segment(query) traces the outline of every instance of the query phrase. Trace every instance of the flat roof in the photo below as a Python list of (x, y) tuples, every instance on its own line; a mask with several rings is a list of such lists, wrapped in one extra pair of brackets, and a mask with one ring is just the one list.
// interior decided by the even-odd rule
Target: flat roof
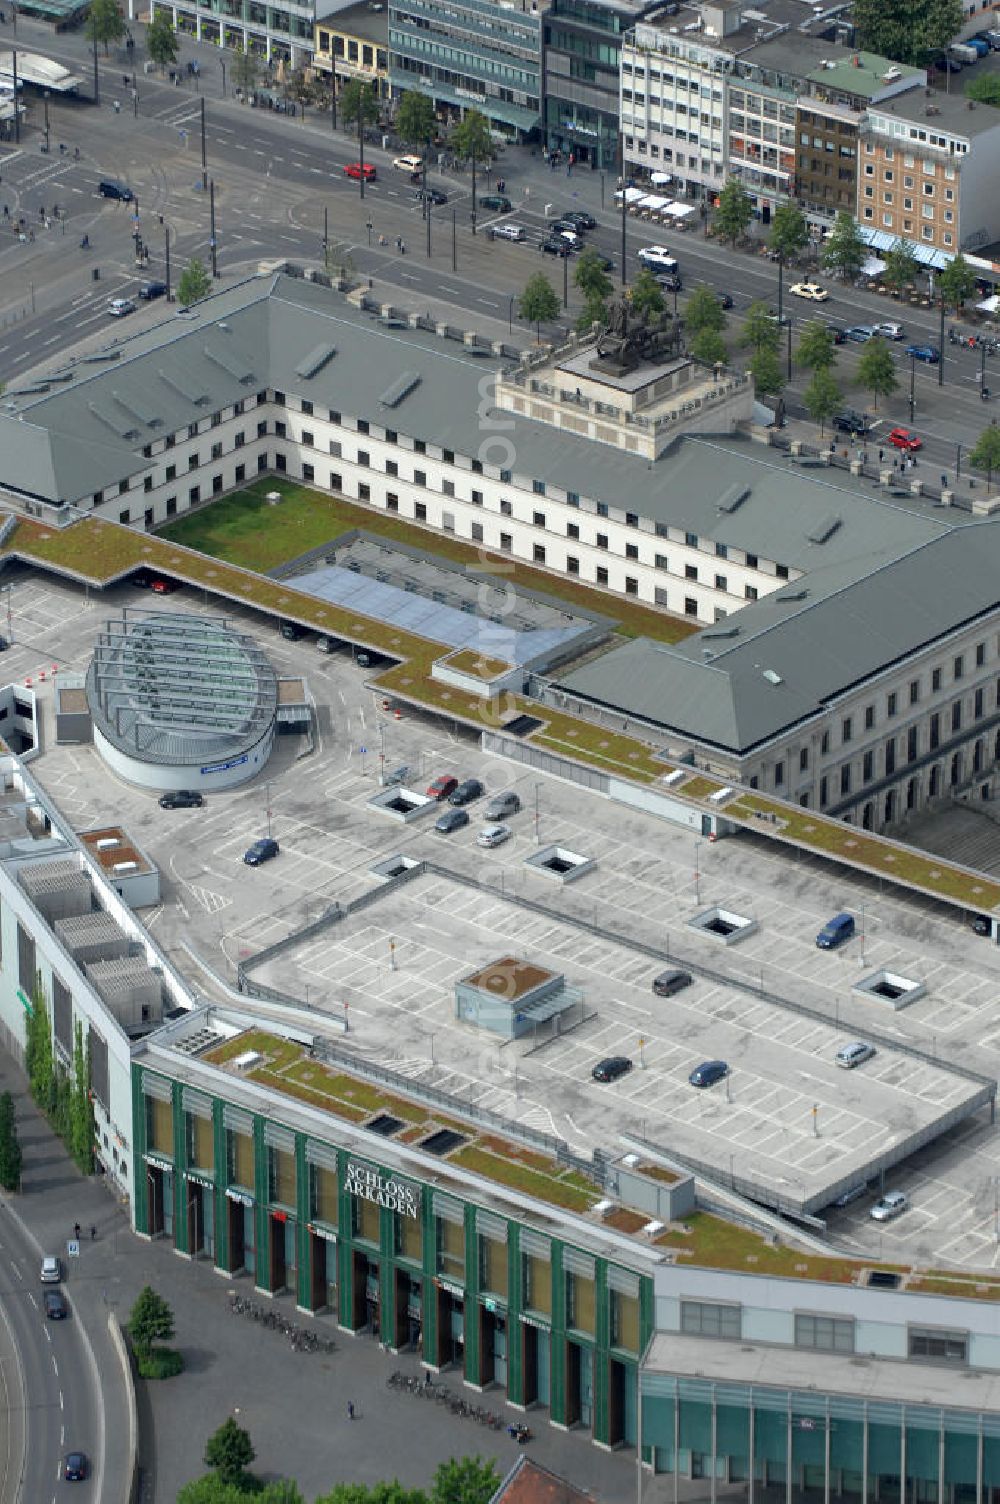
[(559, 973), (534, 963), (518, 960), (515, 956), (507, 955), (461, 978), (464, 985), (493, 994), (504, 1000), (515, 1002), (542, 985), (555, 979)]
[(388, 46), (388, 29), (389, 7), (387, 3), (372, 4), (365, 0), (364, 3), (349, 4), (327, 11), (316, 17), (315, 25), (325, 29)]
[(115, 825), (82, 832), (78, 836), (92, 857), (106, 873), (113, 874), (116, 867), (124, 863), (134, 866), (137, 872), (148, 873), (154, 870), (153, 865), (145, 855), (133, 842), (125, 830), (120, 826)]

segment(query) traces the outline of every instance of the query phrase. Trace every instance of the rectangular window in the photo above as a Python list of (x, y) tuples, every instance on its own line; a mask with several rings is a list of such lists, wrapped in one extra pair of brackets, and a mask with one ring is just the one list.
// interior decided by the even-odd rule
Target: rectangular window
[(745, 599), (749, 601), (756, 601), (758, 598), (758, 593), (757, 588), (747, 584), (744, 588)]
[[(358, 499), (365, 502), (370, 501), (371, 491), (370, 485), (366, 483), (359, 483), (358, 490)], [(305, 470), (313, 468), (303, 466), (303, 479), (310, 479), (313, 477), (305, 475)]]
[(931, 716), (929, 726), (929, 746), (930, 750), (934, 750), (940, 745), (940, 715), (936, 713)]
[(189, 489), (189, 505), (194, 506), (200, 501), (200, 486), (195, 486)]
[(500, 535), (499, 546), (502, 551), (512, 552), (513, 544), (512, 535), (501, 531)]
[(414, 514), (415, 520), (422, 521), (426, 521), (427, 517), (427, 508), (425, 503), (415, 502)]
[(366, 468), (370, 466), (370, 456), (369, 452), (361, 450), (357, 450), (357, 464), (362, 467)]
[(312, 1219), (335, 1229), (338, 1225), (338, 1187), (336, 1171), (312, 1163), (309, 1167), (310, 1185), (310, 1215)]
[(533, 523), (536, 527), (545, 528), (546, 524), (546, 518), (544, 513), (537, 511), (533, 512)]
[(874, 769), (874, 753), (870, 750), (864, 753), (862, 769), (862, 780), (864, 784), (870, 783), (873, 777)]
[(567, 1328), (594, 1336), (596, 1331), (595, 1284), (593, 1277), (567, 1271), (565, 1278), (566, 1308), (566, 1322)]
[(687, 547), (698, 548), (698, 534), (691, 532), (685, 532), (685, 543)]
[(399, 509), (399, 498), (397, 493), (391, 492), (386, 492), (386, 506), (388, 511), (398, 513)]
[(932, 682), (931, 684), (932, 692), (936, 692), (940, 691), (942, 680), (942, 670), (936, 667), (932, 672)]
[(807, 771), (809, 764), (809, 750), (806, 746), (800, 749), (799, 760), (799, 765), (800, 771)]
[(865, 729), (870, 730), (874, 728), (875, 724), (875, 709), (874, 705), (870, 705), (865, 708), (864, 719)]
[(961, 729), (962, 719), (962, 708), (961, 701), (955, 701), (952, 706), (951, 711), (951, 728), (954, 733)]
[(580, 529), (578, 524), (572, 522), (567, 524), (567, 537), (578, 541), (580, 537)]
[(170, 1099), (163, 1101), (148, 1094), (145, 1099), (146, 1111), (147, 1148), (171, 1161), (174, 1157), (172, 1103)]
[(625, 549), (626, 558), (634, 560), (638, 560), (639, 556), (639, 549), (637, 544), (627, 543)]
[(130, 521), (130, 512), (128, 508), (119, 513), (119, 522), (123, 525), (128, 525)]
[(478, 1237), (479, 1251), (479, 1273), (480, 1289), (506, 1301), (508, 1289), (507, 1266), (507, 1246), (505, 1242), (480, 1233)]
[(484, 529), (482, 524), (474, 521), (471, 525), (470, 534), (472, 541), (482, 543), (484, 540)]
[(698, 569), (697, 565), (687, 564), (685, 566), (685, 577), (687, 580), (696, 581), (698, 580)]
[(254, 1144), (252, 1134), (231, 1129), (227, 1131), (227, 1185), (241, 1187), (252, 1192), (255, 1184), (254, 1165)]
[(894, 738), (889, 738), (885, 745), (885, 772), (888, 777), (894, 773), (896, 764), (896, 743)]
[(728, 581), (726, 576), (718, 574), (715, 575), (715, 588), (725, 593), (728, 589)]
[(398, 462), (387, 458), (385, 465), (385, 472), (387, 476), (398, 477), (399, 471)]
[(667, 556), (657, 553), (654, 557), (654, 564), (655, 568), (665, 571), (669, 570), (669, 561)]
[[(314, 435), (312, 431), (302, 430), (301, 441), (306, 447), (314, 448)], [(218, 446), (221, 450), (221, 446)]]
[(774, 785), (776, 788), (784, 785), (785, 767), (783, 759), (776, 762), (774, 772)]
[(17, 929), (18, 973), (19, 985), (22, 992), (30, 999), (35, 995), (36, 979), (35, 941), (18, 920)]
[(351, 1203), (352, 1234), (355, 1239), (361, 1240), (378, 1247), (380, 1240), (380, 1208), (376, 1203), (359, 1196), (354, 1196)]
[(849, 743), (852, 739), (852, 719), (847, 717), (842, 720), (842, 743)]
[(684, 604), (684, 611), (686, 616), (697, 617), (698, 609), (698, 604), (696, 599), (691, 597), (685, 597)]
[(916, 727), (910, 727), (907, 733), (907, 761), (910, 763), (916, 761), (918, 754), (918, 732)]
[(575, 576), (579, 576), (580, 570), (580, 563), (579, 558), (575, 556), (567, 555), (566, 562), (566, 567), (567, 573)]
[(397, 1211), (394, 1215), (394, 1249), (397, 1256), (418, 1264), (422, 1261), (423, 1250), (422, 1245), (422, 1220), (418, 1217), (411, 1217)]
[(742, 1334), (742, 1306), (681, 1300), (681, 1330), (683, 1334), (739, 1340)]
[(895, 717), (897, 713), (898, 698), (896, 692), (890, 692), (887, 697), (887, 716), (890, 718)]
[(855, 1349), (855, 1328), (853, 1320), (795, 1313), (795, 1347), (832, 1352), (853, 1353)]
[(978, 720), (983, 717), (984, 709), (984, 692), (981, 687), (975, 691), (974, 702), (974, 718)]
[(919, 680), (912, 680), (909, 686), (909, 704), (914, 705), (919, 702), (920, 692), (920, 685)]
[(436, 1237), (436, 1270), (438, 1274), (457, 1282), (464, 1283), (465, 1273), (465, 1231), (463, 1221), (454, 1221), (438, 1215), (435, 1219)]
[(965, 1331), (930, 1328), (908, 1327), (908, 1357), (930, 1359), (935, 1361), (965, 1365), (968, 1361), (969, 1334)]
[(342, 488), (342, 477), (340, 473), (334, 472), (330, 472), (329, 483), (329, 488), (333, 491), (340, 492)]
[(471, 492), (471, 501), (473, 505), (482, 506), (484, 503), (484, 494), (482, 490), (474, 489)]
[(272, 1145), (268, 1147), (268, 1180), (270, 1201), (294, 1210), (297, 1204), (296, 1197), (296, 1169), (294, 1152), (281, 1149)]
[(639, 592), (639, 586), (637, 577), (626, 576), (625, 581), (625, 594), (632, 596), (637, 596)]
[(953, 664), (953, 677), (956, 681), (962, 679), (964, 674), (964, 659), (962, 655), (954, 657)]
[(512, 516), (512, 504), (509, 500), (501, 499), (500, 502), (500, 514), (508, 517)]
[(840, 791), (842, 795), (846, 795), (850, 793), (851, 783), (851, 771), (850, 764), (845, 764), (841, 766), (840, 775)]
[(607, 568), (599, 565), (596, 570), (596, 583), (602, 586), (608, 586), (609, 580), (609, 573)]
[(166, 466), (165, 475), (165, 479), (168, 483), (176, 479), (177, 469), (176, 464), (171, 464)]
[(985, 665), (986, 651), (985, 643), (981, 643), (976, 646), (975, 653), (975, 660), (977, 668)]
[(601, 549), (607, 550), (609, 545), (609, 540), (608, 535), (599, 532), (596, 536), (596, 546)]
[(536, 544), (533, 547), (533, 561), (542, 564), (546, 563), (546, 551), (544, 545)]
[(415, 470), (414, 472), (413, 481), (415, 485), (422, 487), (426, 487), (426, 473), (420, 470)]

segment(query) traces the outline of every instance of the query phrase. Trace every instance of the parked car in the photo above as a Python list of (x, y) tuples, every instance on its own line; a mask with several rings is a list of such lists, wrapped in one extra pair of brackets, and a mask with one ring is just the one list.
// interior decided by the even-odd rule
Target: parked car
[(492, 797), (485, 808), (485, 818), (489, 820), (502, 820), (520, 812), (522, 807), (519, 795), (514, 790), (506, 790)]
[(832, 1201), (832, 1205), (836, 1208), (842, 1209), (848, 1206), (865, 1195), (868, 1189), (867, 1182), (861, 1181), (849, 1187)]
[(849, 326), (845, 331), (847, 339), (858, 343), (866, 343), (876, 336), (876, 331), (873, 326), (863, 325)]
[(849, 913), (841, 912), (829, 920), (823, 927), (816, 937), (816, 944), (818, 948), (829, 950), (837, 948), (842, 944), (853, 938), (856, 928), (854, 917)]
[(512, 208), (512, 201), (504, 195), (498, 194), (488, 194), (480, 197), (478, 201), (479, 205), (482, 209), (500, 213), (509, 213)]
[(434, 187), (430, 187), (425, 190), (420, 188), (414, 195), (414, 199), (419, 202), (426, 200), (433, 205), (445, 205), (448, 201), (448, 194)]
[(68, 1307), (65, 1299), (60, 1291), (54, 1290), (45, 1292), (43, 1300), (44, 1309), (47, 1319), (54, 1320), (66, 1319), (68, 1315)]
[(655, 267), (663, 271), (674, 272), (678, 271), (678, 262), (667, 247), (662, 245), (654, 245), (639, 249), (637, 253), (638, 259), (648, 266)]
[(842, 345), (845, 341), (846, 335), (843, 327), (835, 323), (828, 322), (825, 326), (826, 330), (831, 336), (835, 345)]
[(88, 1474), (88, 1461), (86, 1455), (81, 1452), (75, 1451), (67, 1454), (65, 1460), (63, 1472), (65, 1481), (84, 1481)]
[(470, 817), (466, 809), (450, 808), (442, 813), (435, 822), (434, 829), (440, 833), (449, 834), (470, 824)]
[(540, 252), (561, 257), (568, 257), (572, 252), (572, 247), (569, 241), (559, 234), (545, 239), (540, 244)]
[(488, 233), (494, 238), (498, 238), (510, 241), (523, 242), (526, 238), (526, 232), (523, 226), (513, 223), (507, 223), (491, 227)]
[(680, 274), (668, 272), (659, 274), (654, 278), (660, 287), (669, 292), (679, 292), (683, 290), (683, 285)]
[(712, 1086), (729, 1074), (728, 1064), (722, 1060), (710, 1060), (702, 1063), (692, 1071), (689, 1077), (689, 1084), (699, 1088), (706, 1088)]
[(282, 638), (288, 641), (298, 641), (306, 635), (307, 629), (298, 623), (291, 621), (285, 621), (280, 624), (279, 631)]
[(828, 300), (829, 291), (817, 283), (809, 282), (801, 282), (791, 285), (789, 291), (793, 295), (806, 300), (820, 302)]
[(976, 935), (983, 936), (991, 936), (993, 923), (991, 916), (983, 914), (980, 914), (973, 917), (971, 924), (971, 928)]
[(693, 981), (692, 975), (687, 971), (676, 969), (670, 969), (662, 972), (655, 977), (652, 984), (652, 990), (655, 995), (662, 997), (670, 997), (691, 985)]
[(908, 1209), (909, 1203), (907, 1196), (899, 1191), (889, 1191), (872, 1207), (869, 1215), (874, 1220), (881, 1222), (891, 1220)]
[(845, 1069), (852, 1069), (864, 1063), (875, 1056), (877, 1052), (874, 1046), (866, 1042), (856, 1040), (842, 1046), (837, 1050), (834, 1058), (837, 1065)]
[(608, 1057), (599, 1062), (592, 1070), (592, 1079), (599, 1082), (606, 1083), (613, 1082), (631, 1071), (633, 1063), (630, 1058), (621, 1055)]
[(200, 808), (204, 806), (204, 798), (200, 792), (189, 790), (176, 790), (162, 795), (158, 801), (159, 807), (165, 810)]
[(114, 298), (108, 302), (107, 312), (110, 316), (118, 318), (126, 316), (136, 311), (137, 306), (133, 300), (128, 298)]
[(400, 765), (388, 772), (383, 772), (380, 780), (382, 787), (395, 787), (403, 785), (411, 774), (410, 765)]
[(884, 338), (900, 342), (905, 336), (904, 326), (898, 322), (893, 321), (877, 322), (873, 327), (875, 333)]
[(548, 228), (550, 232), (561, 232), (574, 239), (581, 239), (581, 231), (575, 222), (567, 217), (560, 217), (548, 222)]
[(510, 838), (512, 833), (509, 827), (501, 823), (484, 825), (477, 835), (477, 844), (482, 847), (490, 849), (496, 848), (503, 844)]
[(169, 577), (156, 575), (150, 578), (150, 588), (152, 592), (161, 595), (166, 595), (174, 593), (182, 588), (182, 583)]
[(935, 345), (911, 345), (907, 346), (904, 352), (905, 355), (928, 364), (937, 364), (940, 360), (940, 351)]
[(165, 295), (168, 291), (166, 282), (153, 280), (142, 284), (138, 291), (138, 298), (144, 301), (150, 301)]
[(834, 418), (834, 427), (839, 431), (857, 435), (864, 435), (869, 431), (870, 425), (866, 416), (853, 409), (846, 409)]
[(561, 217), (573, 223), (578, 229), (586, 231), (596, 228), (596, 220), (593, 215), (585, 211), (574, 209), (563, 213)]
[(334, 653), (340, 645), (339, 640), (327, 635), (319, 635), (316, 640), (316, 649), (321, 653), (329, 655)]
[(427, 797), (440, 801), (445, 800), (458, 787), (458, 779), (452, 775), (439, 775), (430, 784), (427, 789)]
[(953, 58), (946, 56), (942, 56), (934, 60), (933, 67), (938, 71), (947, 74), (959, 74), (962, 70), (962, 64)]
[(888, 442), (896, 448), (909, 452), (922, 448), (923, 440), (911, 431), (902, 427), (897, 427), (888, 432)]
[(423, 164), (423, 160), (422, 156), (414, 154), (409, 154), (394, 158), (392, 164), (394, 168), (410, 172), (421, 171)]
[(44, 1256), (41, 1261), (40, 1274), (41, 1283), (58, 1283), (62, 1277), (62, 1270), (61, 1259), (57, 1256)]
[(270, 837), (258, 839), (246, 852), (243, 859), (247, 866), (258, 866), (278, 855), (280, 849), (277, 840)]
[(481, 797), (485, 791), (484, 786), (481, 781), (475, 778), (471, 778), (461, 782), (458, 786), (448, 797), (451, 805), (457, 807), (462, 807)]
[(367, 182), (376, 180), (377, 175), (375, 167), (368, 163), (362, 164), (358, 162), (353, 162), (345, 165), (343, 170), (345, 175), (356, 180), (363, 178)]
[(719, 302), (723, 310), (731, 310), (734, 306), (734, 301), (732, 295), (726, 292), (718, 294)]

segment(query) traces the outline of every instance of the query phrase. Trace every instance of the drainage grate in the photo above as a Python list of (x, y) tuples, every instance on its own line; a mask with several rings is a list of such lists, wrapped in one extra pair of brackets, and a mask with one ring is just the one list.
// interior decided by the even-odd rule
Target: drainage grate
[(419, 1147), (434, 1155), (443, 1156), (466, 1141), (466, 1136), (449, 1129), (442, 1129), (435, 1132), (420, 1142)]
[(901, 1276), (897, 1273), (880, 1270), (870, 1270), (866, 1281), (869, 1287), (892, 1289), (898, 1288), (901, 1282)]
[(396, 1133), (404, 1124), (402, 1120), (386, 1112), (382, 1112), (365, 1125), (367, 1130), (388, 1138)]

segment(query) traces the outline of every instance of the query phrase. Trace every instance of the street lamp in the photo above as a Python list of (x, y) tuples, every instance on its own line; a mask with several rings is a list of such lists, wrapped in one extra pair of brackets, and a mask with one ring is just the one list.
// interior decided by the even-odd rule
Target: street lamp
[(915, 356), (911, 353), (910, 360), (911, 370), (910, 377), (909, 400), (909, 420), (912, 426), (914, 421), (915, 407)]
[(509, 308), (508, 312), (509, 332), (512, 336), (513, 310), (514, 310), (515, 296), (511, 295), (509, 298)]
[(696, 904), (700, 904), (700, 872), (699, 855), (701, 843), (701, 839), (695, 839), (695, 867), (694, 874), (696, 893)]
[(370, 215), (366, 222), (366, 227), (368, 238), (368, 245), (371, 249), (373, 226), (373, 222)]

